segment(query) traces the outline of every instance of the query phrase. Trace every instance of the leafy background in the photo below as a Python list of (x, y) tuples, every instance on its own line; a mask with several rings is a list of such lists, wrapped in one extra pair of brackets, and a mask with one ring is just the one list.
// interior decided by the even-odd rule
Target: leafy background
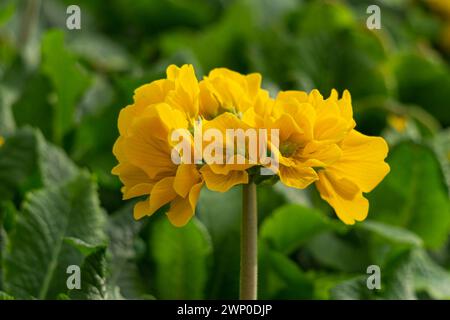
[[(393, 1), (199, 0), (72, 1), (38, 0), (17, 1), (5, 0), (0, 3), (0, 134), (6, 141), (0, 149), (0, 299), (209, 299), (238, 297), (239, 257), (240, 187), (221, 195), (203, 189), (195, 218), (183, 229), (172, 227), (162, 212), (136, 223), (132, 217), (133, 202), (122, 202), (119, 181), (109, 173), (115, 162), (111, 150), (117, 135), (116, 123), (119, 110), (131, 102), (133, 90), (140, 85), (162, 77), (168, 64), (194, 63), (200, 78), (214, 67), (225, 66), (244, 73), (257, 71), (263, 74), (265, 87), (274, 93), (281, 89), (320, 90), (326, 95), (333, 88), (351, 90), (359, 130), (367, 134), (384, 136), (389, 141), (391, 174), (368, 196), (371, 202), (369, 219), (353, 226), (343, 226), (313, 188), (304, 191), (288, 189), (280, 185), (259, 187), (259, 249), (260, 270), (259, 297), (268, 299), (450, 299), (450, 247), (449, 243), (450, 123), (450, 16), (429, 1), (397, 0)], [(78, 3), (82, 11), (82, 30), (68, 31), (65, 26), (67, 4)], [(69, 291), (66, 286), (66, 268), (73, 263), (82, 267), (82, 289)], [(367, 6), (375, 3), (381, 7), (382, 29), (373, 31), (366, 29)], [(366, 268), (373, 263), (381, 267), (381, 290), (368, 290)]]

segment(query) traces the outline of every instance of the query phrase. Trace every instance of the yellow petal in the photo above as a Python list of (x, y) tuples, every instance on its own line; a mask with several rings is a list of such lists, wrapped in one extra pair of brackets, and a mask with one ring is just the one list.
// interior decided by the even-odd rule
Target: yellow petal
[(303, 131), (298, 125), (295, 121), (290, 114), (284, 113), (279, 118), (275, 120), (271, 123), (270, 120), (267, 124), (270, 129), (279, 129), (279, 139), (281, 143), (285, 141), (297, 142), (301, 142), (302, 140)]
[(288, 100), (293, 99), (301, 103), (305, 103), (308, 102), (308, 94), (305, 92), (301, 91), (297, 91), (291, 90), (293, 91), (282, 91), (278, 93), (277, 98), (278, 99), (284, 100)]
[[(222, 164), (208, 164), (209, 167), (214, 173), (219, 174), (226, 175), (230, 173), (230, 171), (243, 171), (254, 166), (256, 164), (252, 164), (248, 163), (248, 159), (244, 159), (245, 158), (239, 155), (236, 155), (229, 158), (228, 163)], [(241, 159), (246, 162), (242, 164), (239, 164), (237, 159)]]
[(167, 213), (169, 220), (174, 226), (181, 227), (185, 225), (191, 218), (194, 214), (200, 191), (204, 183), (198, 183), (192, 187), (187, 198), (177, 197), (171, 204), (170, 210)]
[(158, 176), (175, 175), (176, 167), (171, 158), (171, 148), (167, 140), (167, 134), (165, 127), (162, 123), (161, 119), (157, 117), (141, 117), (134, 125), (132, 135), (125, 140), (125, 149), (129, 162), (142, 169), (152, 179)]
[(175, 199), (177, 195), (173, 187), (174, 177), (168, 177), (161, 180), (155, 184), (152, 190), (150, 197), (150, 214), (152, 214), (157, 210), (174, 199)]
[(333, 207), (338, 217), (346, 224), (354, 224), (355, 220), (360, 221), (364, 220), (367, 216), (369, 208), (369, 203), (367, 199), (363, 197), (362, 193), (355, 184), (348, 180), (343, 178), (338, 178), (323, 170), (318, 173), (319, 179), (316, 183), (317, 189), (319, 190), (321, 197)]
[(341, 146), (342, 150), (342, 156), (339, 161), (330, 166), (327, 170), (340, 177), (347, 178), (356, 184), (364, 192), (369, 192), (379, 184), (390, 171), (389, 165), (384, 162), (388, 152), (388, 146), (384, 139), (380, 137), (370, 137), (353, 130), (343, 142)]
[(299, 165), (292, 166), (288, 166), (280, 165), (279, 172), (280, 180), (287, 186), (300, 189), (304, 189), (319, 178), (316, 173), (312, 168)]
[(314, 138), (318, 140), (328, 140), (337, 142), (342, 140), (348, 133), (348, 124), (346, 120), (341, 117), (337, 117), (325, 116), (319, 119), (319, 115), (314, 128)]
[(186, 196), (194, 185), (198, 183), (201, 178), (194, 164), (182, 164), (178, 166), (178, 167), (173, 186), (176, 193), (182, 197), (186, 197)]
[(134, 97), (134, 102), (135, 110), (138, 114), (143, 111), (147, 107), (165, 101), (167, 94), (172, 90), (174, 90), (174, 83), (166, 79), (163, 79), (154, 81), (149, 84), (144, 85), (135, 90)]
[(149, 199), (148, 199), (144, 201), (141, 201), (135, 204), (133, 213), (134, 219), (138, 220), (144, 217), (152, 214), (150, 208), (150, 206)]
[(208, 165), (204, 165), (200, 170), (200, 171), (207, 186), (209, 190), (220, 192), (225, 192), (234, 186), (238, 184), (243, 184), (248, 183), (248, 173), (245, 171), (230, 171), (227, 175), (222, 174), (218, 174), (214, 173)]
[(124, 190), (127, 191), (131, 188), (139, 184), (145, 183), (148, 184), (153, 184), (153, 182), (143, 170), (129, 163), (122, 163), (118, 165), (113, 169), (113, 174), (118, 175), (120, 180), (124, 184), (125, 188)]
[(334, 163), (342, 157), (342, 151), (336, 144), (332, 143), (316, 141), (310, 141), (304, 148), (301, 152), (301, 157), (302, 161), (305, 166), (318, 167), (325, 167)]
[(127, 200), (136, 197), (144, 195), (150, 195), (151, 192), (154, 184), (146, 183), (140, 183), (131, 187), (122, 189), (124, 193), (123, 198), (123, 200)]
[(215, 118), (209, 121), (205, 122), (203, 129), (205, 131), (209, 129), (216, 129), (225, 134), (227, 129), (243, 129), (245, 130), (251, 128), (250, 126), (240, 119), (234, 114), (227, 112), (221, 114)]
[(131, 105), (122, 109), (119, 114), (118, 121), (118, 126), (119, 132), (121, 136), (126, 136), (128, 135), (128, 131), (131, 127), (134, 119), (135, 119), (137, 114), (136, 109), (133, 105)]
[(199, 95), (200, 91), (198, 81), (196, 77), (194, 69), (192, 65), (183, 65), (180, 69), (172, 64), (167, 70), (167, 75), (169, 80), (173, 81), (175, 85), (175, 89), (169, 92), (167, 96), (166, 101), (171, 105), (182, 111), (186, 112), (191, 117), (196, 117), (199, 110)]
[(211, 119), (217, 116), (220, 105), (217, 99), (210, 90), (207, 89), (207, 84), (203, 81), (202, 80), (199, 84), (200, 91), (199, 98), (199, 104), (200, 112), (203, 117), (207, 119)]
[[(113, 149), (113, 153), (116, 158), (119, 162), (119, 163), (123, 162), (127, 162), (127, 159), (125, 149), (125, 139), (123, 136), (119, 136), (115, 143), (114, 144)], [(114, 171), (113, 174), (115, 174)]]

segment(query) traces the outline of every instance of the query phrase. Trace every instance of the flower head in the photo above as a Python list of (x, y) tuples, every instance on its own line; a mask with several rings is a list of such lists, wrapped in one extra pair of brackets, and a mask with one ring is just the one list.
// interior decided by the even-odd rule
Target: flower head
[(363, 196), (363, 192), (370, 192), (386, 175), (389, 171), (389, 166), (384, 162), (389, 148), (383, 138), (365, 136), (354, 129), (356, 124), (353, 118), (350, 92), (345, 91), (342, 98), (338, 98), (338, 93), (334, 89), (329, 98), (325, 99), (316, 89), (309, 94), (298, 91), (282, 92), (278, 95), (271, 117), (267, 118), (268, 126), (280, 128), (280, 139), (279, 150), (280, 166), (279, 175), (282, 182), (290, 187), (304, 188), (314, 182), (319, 190), (321, 197), (331, 205), (340, 219), (345, 223), (352, 224), (356, 221), (364, 220), (368, 212), (368, 200)]
[[(389, 171), (389, 167), (384, 161), (388, 151), (386, 142), (381, 137), (368, 137), (355, 130), (350, 94), (346, 90), (340, 99), (335, 89), (326, 100), (316, 89), (309, 94), (299, 91), (280, 92), (274, 100), (261, 87), (261, 74), (243, 75), (224, 68), (214, 69), (202, 80), (198, 81), (192, 65), (177, 67), (172, 65), (167, 68), (167, 77), (142, 86), (135, 91), (134, 102), (120, 112), (118, 123), (120, 135), (112, 150), (119, 163), (112, 172), (119, 177), (123, 185), (122, 191), (124, 199), (143, 196), (148, 198), (135, 204), (134, 213), (136, 220), (151, 214), (169, 204), (167, 214), (170, 221), (177, 226), (185, 225), (194, 214), (201, 188), (205, 185), (213, 191), (224, 192), (236, 185), (249, 183), (256, 171), (250, 169), (268, 167), (287, 186), (301, 189), (315, 183), (321, 195), (334, 209), (341, 220), (349, 224), (362, 220), (367, 216), (368, 202), (363, 193), (370, 192), (384, 177)], [(277, 167), (264, 160), (269, 153), (276, 159)], [(277, 135), (267, 135), (268, 129)]]

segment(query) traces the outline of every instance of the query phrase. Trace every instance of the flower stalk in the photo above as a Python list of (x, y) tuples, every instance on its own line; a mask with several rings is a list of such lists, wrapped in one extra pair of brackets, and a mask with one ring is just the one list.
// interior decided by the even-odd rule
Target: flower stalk
[(243, 206), (241, 230), (241, 246), (240, 269), (240, 300), (257, 300), (257, 233), (257, 199), (256, 186), (254, 182), (250, 182), (243, 185)]

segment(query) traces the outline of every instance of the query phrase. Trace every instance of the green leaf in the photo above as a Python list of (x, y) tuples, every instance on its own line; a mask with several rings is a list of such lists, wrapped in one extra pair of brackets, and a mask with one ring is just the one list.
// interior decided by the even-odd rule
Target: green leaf
[(160, 299), (201, 299), (205, 297), (204, 295), (209, 273), (209, 261), (211, 254), (211, 246), (209, 237), (203, 225), (195, 218), (182, 228), (177, 228), (171, 225), (167, 218), (163, 218), (153, 223), (149, 244), (150, 255), (155, 266), (154, 275), (155, 277), (154, 282), (156, 293), (156, 297)]
[(86, 257), (81, 268), (81, 289), (73, 289), (69, 291), (69, 298), (76, 300), (103, 300), (108, 299), (106, 281), (106, 247), (103, 246), (98, 247)]
[(10, 2), (0, 6), (0, 26), (4, 25), (6, 23), (10, 20), (14, 13), (16, 9), (16, 5), (14, 2)]
[(330, 299), (337, 300), (364, 300), (371, 299), (375, 298), (373, 292), (367, 288), (366, 280), (367, 282), (367, 276), (359, 276), (354, 278), (344, 281), (337, 285), (333, 287), (330, 291)]
[(418, 249), (404, 251), (392, 258), (386, 265), (381, 268), (381, 290), (369, 290), (366, 283), (368, 275), (360, 276), (347, 280), (334, 287), (331, 291), (331, 299), (397, 299), (406, 300), (417, 299), (419, 293), (426, 292), (431, 298), (438, 299), (450, 299), (450, 273), (435, 263), (427, 254), (424, 250)]
[(443, 63), (439, 60), (414, 53), (406, 53), (395, 58), (393, 64), (394, 70), (394, 74), (397, 80), (400, 101), (406, 103), (419, 105), (435, 116), (443, 124), (447, 126), (450, 125), (450, 108), (446, 107), (450, 98), (450, 74), (448, 65)]
[(41, 72), (30, 74), (23, 82), (23, 88), (18, 98), (11, 107), (13, 115), (18, 127), (27, 125), (39, 128), (47, 139), (53, 139), (53, 128), (54, 110), (50, 100), (52, 89), (49, 79)]
[(9, 199), (17, 192), (24, 192), (30, 189), (37, 188), (41, 186), (54, 186), (63, 184), (74, 177), (79, 172), (75, 165), (63, 151), (49, 143), (45, 140), (40, 132), (27, 127), (15, 131), (14, 134), (6, 137), (4, 146), (0, 150), (0, 199)]
[(436, 299), (450, 299), (450, 272), (444, 269), (435, 262), (422, 250), (416, 250), (411, 253), (410, 258), (411, 268), (414, 275), (415, 286), (418, 291), (424, 290), (432, 297)]
[(63, 150), (46, 141), (42, 135), (38, 131), (38, 153), (39, 157), (38, 162), (42, 183), (45, 186), (54, 186), (63, 184), (72, 179), (78, 174), (79, 170), (71, 159), (67, 156)]
[(3, 300), (14, 300), (14, 297), (13, 297), (2, 291), (0, 291), (0, 301)]
[(382, 270), (382, 289), (381, 296), (386, 299), (417, 299), (420, 293), (426, 292), (429, 297), (437, 299), (448, 299), (450, 296), (449, 283), (450, 285), (450, 274), (432, 261), (424, 250), (410, 250), (403, 252), (392, 258)]
[(74, 125), (74, 114), (76, 104), (81, 95), (88, 87), (90, 83), (90, 78), (79, 66), (76, 58), (71, 52), (67, 50), (64, 44), (64, 33), (59, 30), (52, 30), (45, 33), (42, 43), (42, 48), (43, 62), (42, 67), (44, 72), (49, 78), (57, 96), (57, 101), (55, 107), (54, 130), (54, 134), (56, 142), (60, 143), (62, 138)]
[(6, 89), (0, 86), (0, 136), (8, 134), (10, 134), (15, 130), (16, 126), (16, 125), (11, 108), (11, 107), (7, 102), (5, 97), (4, 97)]
[(109, 237), (109, 244), (108, 249), (111, 257), (110, 266), (110, 270), (107, 281), (110, 292), (114, 287), (118, 287), (120, 291), (120, 295), (127, 299), (142, 299), (146, 293), (145, 281), (140, 274), (136, 263), (137, 255), (135, 247), (138, 240), (138, 234), (141, 230), (143, 225), (143, 221), (136, 221), (133, 217), (133, 212), (134, 202), (131, 202), (110, 216), (107, 229)]
[(354, 242), (347, 239), (343, 239), (330, 232), (317, 235), (306, 244), (306, 248), (321, 265), (341, 271), (352, 272), (358, 272), (365, 269), (369, 261), (367, 250), (363, 245)]
[(87, 33), (83, 32), (71, 40), (69, 44), (70, 49), (77, 53), (80, 56), (88, 60), (96, 69), (112, 71), (122, 71), (127, 70), (130, 66), (131, 57), (127, 53), (119, 44), (111, 41), (107, 38), (100, 34), (94, 33)]
[(395, 243), (407, 244), (413, 246), (417, 246), (419, 247), (423, 245), (422, 239), (412, 232), (406, 229), (399, 227), (389, 225), (381, 222), (367, 220), (362, 223), (356, 225), (358, 228), (372, 232), (383, 238)]
[(320, 212), (314, 209), (298, 205), (292, 204), (283, 206), (277, 210), (263, 222), (260, 232), (260, 237), (265, 240), (272, 248), (287, 254), (291, 253), (297, 249), (303, 244), (314, 236), (332, 228), (332, 223)]
[(391, 167), (391, 171), (385, 179), (373, 192), (368, 195), (370, 201), (372, 218), (388, 224), (400, 226), (415, 233), (423, 239), (425, 246), (435, 248), (442, 246), (448, 237), (450, 225), (450, 210), (448, 194), (441, 172), (439, 164), (434, 154), (429, 148), (416, 144), (405, 142), (392, 149), (388, 161)]
[(75, 248), (81, 253), (85, 256), (89, 256), (95, 252), (99, 249), (98, 245), (88, 243), (80, 239), (73, 237), (67, 237), (63, 238), (64, 242), (70, 245)]
[(208, 297), (219, 299), (236, 299), (239, 295), (239, 254), (235, 254), (240, 251), (240, 227), (242, 204), (242, 187), (235, 187), (225, 193), (212, 192), (204, 187), (201, 192), (199, 201), (197, 207), (197, 215), (199, 219), (207, 228), (213, 244), (213, 255), (214, 255), (211, 279), (208, 285)]
[(26, 183), (29, 183), (32, 178), (36, 164), (37, 154), (36, 144), (37, 144), (35, 133), (31, 128), (24, 128), (26, 129), (19, 130), (13, 135), (6, 137), (5, 143), (0, 149), (0, 199), (9, 199), (18, 191), (23, 188)]
[(311, 299), (313, 294), (313, 283), (299, 267), (295, 262), (291, 260), (283, 254), (268, 247), (263, 243), (260, 242), (259, 255), (259, 297), (262, 299)]
[(77, 238), (89, 244), (101, 244), (105, 239), (103, 228), (105, 217), (97, 199), (96, 186), (91, 177), (87, 173), (82, 173), (75, 179), (61, 186), (56, 186), (30, 193), (23, 207), (22, 213), (18, 216), (16, 228), (10, 237), (7, 249), (4, 258), (4, 286), (6, 291), (18, 298), (28, 298), (32, 297), (40, 299), (56, 298), (57, 294), (66, 291), (66, 270), (69, 265), (81, 265), (83, 258), (77, 250), (63, 240), (68, 237)]
[(432, 142), (433, 143), (433, 147), (438, 157), (446, 183), (448, 191), (450, 197), (450, 128), (442, 131), (436, 135)]

